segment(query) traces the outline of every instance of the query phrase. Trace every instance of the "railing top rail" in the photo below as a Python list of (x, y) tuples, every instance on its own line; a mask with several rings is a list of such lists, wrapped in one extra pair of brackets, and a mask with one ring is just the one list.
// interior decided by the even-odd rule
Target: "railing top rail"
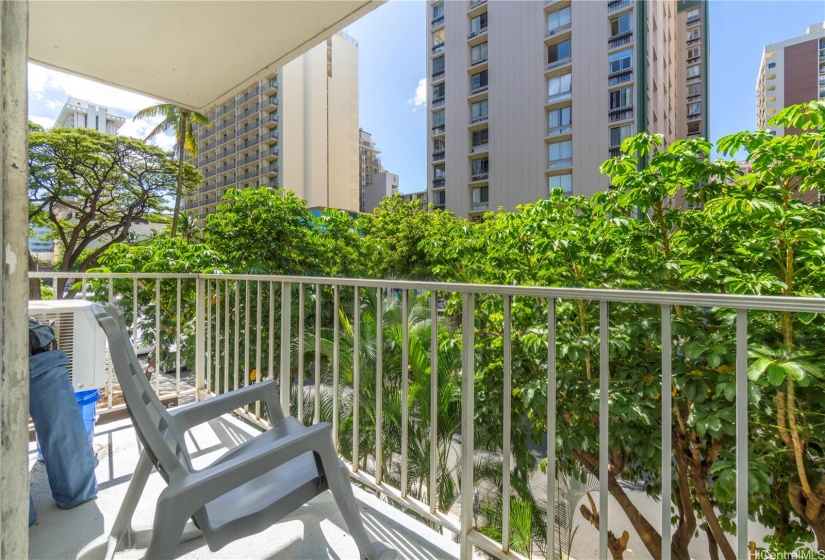
[(677, 305), (693, 307), (712, 307), (753, 310), (825, 313), (825, 298), (696, 293), (609, 289), (561, 288), (534, 286), (519, 286), (390, 280), (272, 275), (140, 273), (83, 273), (61, 272), (29, 272), (31, 278), (128, 278), (176, 278), (266, 281), (285, 282), (299, 284), (312, 284), (417, 290), (458, 293), (489, 294), (564, 299), (576, 299), (662, 305)]

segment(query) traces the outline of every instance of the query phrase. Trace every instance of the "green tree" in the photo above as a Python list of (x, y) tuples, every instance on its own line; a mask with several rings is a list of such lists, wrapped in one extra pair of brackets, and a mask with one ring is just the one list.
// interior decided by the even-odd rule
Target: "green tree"
[(161, 117), (164, 119), (149, 133), (145, 140), (148, 141), (162, 133), (172, 132), (176, 140), (173, 156), (177, 155), (178, 165), (177, 188), (175, 192), (175, 200), (171, 230), (171, 236), (175, 237), (177, 233), (181, 199), (183, 195), (191, 186), (184, 181), (184, 151), (188, 153), (190, 157), (197, 155), (197, 140), (194, 131), (194, 125), (211, 126), (211, 121), (205, 116), (200, 113), (169, 103), (162, 103), (136, 112), (133, 120)]
[[(99, 257), (113, 244), (126, 240), (133, 222), (162, 210), (165, 197), (175, 192), (176, 172), (163, 151), (134, 138), (110, 135), (87, 129), (56, 128), (49, 131), (34, 128), (29, 137), (29, 222), (51, 227), (60, 253), (58, 270), (82, 272), (97, 265)], [(196, 185), (201, 177), (191, 165), (185, 164), (181, 178), (185, 185)], [(62, 297), (65, 280), (58, 282), (57, 297)]]

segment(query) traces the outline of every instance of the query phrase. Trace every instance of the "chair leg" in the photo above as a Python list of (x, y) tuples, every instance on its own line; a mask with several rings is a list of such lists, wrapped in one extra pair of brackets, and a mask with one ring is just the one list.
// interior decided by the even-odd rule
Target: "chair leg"
[(184, 530), (191, 515), (180, 507), (180, 501), (173, 498), (165, 497), (163, 492), (158, 500), (150, 542), (145, 554), (145, 559), (160, 560), (172, 559), (177, 548), (182, 539)]
[(153, 467), (150, 459), (144, 451), (140, 457), (123, 501), (116, 518), (108, 534), (105, 534), (91, 542), (78, 553), (77, 560), (111, 560), (116, 552), (131, 542), (133, 530), (131, 526), (131, 520)]
[(381, 542), (371, 542), (364, 526), (360, 511), (358, 509), (349, 479), (340, 467), (339, 460), (331, 441), (327, 440), (324, 446), (318, 452), (320, 456), (328, 486), (358, 547), (360, 555), (363, 560), (392, 560), (396, 558), (398, 552)]

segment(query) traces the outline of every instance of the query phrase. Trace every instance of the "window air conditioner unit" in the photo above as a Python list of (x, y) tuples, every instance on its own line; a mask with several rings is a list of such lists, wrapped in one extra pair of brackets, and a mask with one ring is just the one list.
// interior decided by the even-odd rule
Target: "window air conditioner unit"
[(105, 334), (98, 324), (91, 310), (91, 302), (76, 300), (29, 301), (29, 315), (42, 323), (53, 324), (57, 348), (65, 352), (69, 360), (68, 370), (73, 387), (76, 392), (105, 387), (106, 341)]

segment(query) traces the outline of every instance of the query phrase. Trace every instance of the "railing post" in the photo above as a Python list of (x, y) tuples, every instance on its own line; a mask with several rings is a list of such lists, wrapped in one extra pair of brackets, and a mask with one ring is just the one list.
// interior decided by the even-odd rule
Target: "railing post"
[(471, 293), (465, 293), (462, 297), (462, 394), (461, 421), (461, 513), (460, 556), (461, 560), (470, 560), (472, 556), (472, 544), (468, 537), (474, 526), (473, 506), (474, 502), (474, 367), (474, 319), (475, 295)]
[[(199, 274), (196, 278), (196, 301), (195, 352), (195, 396), (196, 400), (200, 400), (200, 393), (203, 388), (204, 371), (205, 333), (205, 322), (204, 318), (206, 309), (205, 302), (206, 291), (204, 286), (205, 280)], [(180, 337), (179, 332), (180, 318), (178, 315), (178, 368), (177, 376), (178, 384), (180, 379), (179, 360), (179, 355)], [(178, 310), (180, 299), (180, 290), (178, 290)]]
[(291, 284), (286, 282), (282, 282), (281, 297), (281, 341), (280, 350), (281, 354), (280, 377), (280, 395), (281, 405), (284, 415), (289, 415), (290, 389), (290, 340), (291, 336), (290, 332), (291, 322)]
[(748, 313), (747, 309), (736, 309), (736, 366), (735, 391), (736, 413), (736, 482), (737, 558), (748, 558), (748, 476), (749, 451), (748, 434), (748, 379), (747, 375), (748, 359), (748, 334), (747, 321)]

